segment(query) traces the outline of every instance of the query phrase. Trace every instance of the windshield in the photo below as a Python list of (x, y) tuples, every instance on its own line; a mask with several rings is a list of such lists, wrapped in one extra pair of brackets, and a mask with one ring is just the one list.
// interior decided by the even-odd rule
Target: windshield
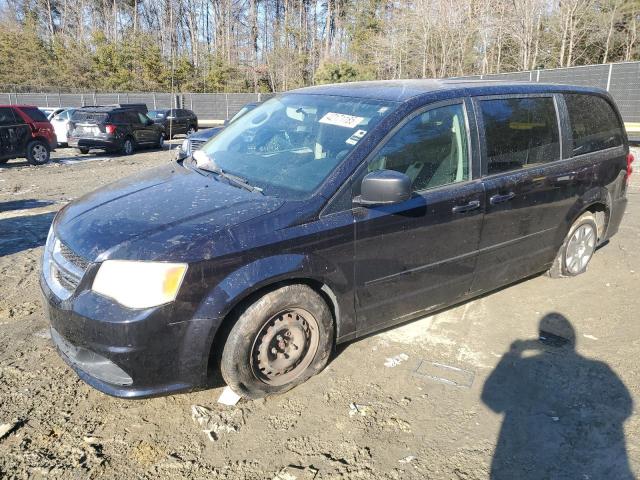
[(147, 113), (148, 117), (152, 119), (160, 119), (165, 118), (166, 112), (165, 110), (152, 110)]
[(342, 162), (369, 131), (392, 110), (396, 103), (377, 100), (321, 95), (288, 94), (271, 99), (239, 118), (202, 147), (202, 151), (223, 171), (241, 177), (251, 184), (263, 190), (266, 195), (295, 199), (303, 199), (313, 192), (337, 165)]

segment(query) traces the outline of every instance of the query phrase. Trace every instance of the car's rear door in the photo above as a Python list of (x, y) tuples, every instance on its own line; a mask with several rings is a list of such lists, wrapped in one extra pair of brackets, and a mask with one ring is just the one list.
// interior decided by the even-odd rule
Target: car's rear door
[(482, 182), (472, 179), (471, 166), (472, 153), (466, 102), (461, 99), (425, 107), (406, 118), (371, 156), (361, 176), (378, 169), (389, 169), (403, 172), (412, 179), (413, 197), (400, 204), (355, 209), (355, 276), (358, 331), (362, 333), (409, 319), (434, 308), (451, 304), (468, 292), (473, 276), (483, 217), (484, 199)]
[(31, 138), (31, 133), (29, 125), (24, 121), (20, 115), (15, 112), (9, 107), (0, 107), (0, 158), (10, 158), (23, 156), (26, 151), (26, 146)]
[(560, 159), (569, 155), (563, 146), (566, 142), (566, 129), (561, 128), (563, 101), (559, 95), (548, 94), (511, 95), (474, 98), (474, 105), (481, 134), (482, 167), (486, 209), (473, 288), (473, 292), (493, 289), (542, 270), (553, 260), (557, 247), (555, 240), (558, 229), (572, 202), (572, 187), (575, 183), (576, 172), (567, 172), (567, 163)]

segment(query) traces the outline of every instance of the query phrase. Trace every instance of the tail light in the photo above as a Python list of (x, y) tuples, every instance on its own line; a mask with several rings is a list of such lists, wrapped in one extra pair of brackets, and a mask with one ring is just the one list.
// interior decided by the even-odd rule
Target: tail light
[(116, 133), (116, 125), (108, 124), (105, 126), (106, 133), (112, 135)]
[(632, 164), (634, 161), (634, 157), (632, 153), (628, 153), (626, 160), (627, 160), (626, 177), (626, 181), (629, 185), (630, 177), (633, 171)]

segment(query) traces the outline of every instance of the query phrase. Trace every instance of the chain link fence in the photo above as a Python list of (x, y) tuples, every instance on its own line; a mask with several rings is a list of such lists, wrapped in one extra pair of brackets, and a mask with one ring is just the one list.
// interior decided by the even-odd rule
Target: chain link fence
[[(42, 107), (77, 107), (87, 105), (93, 105), (123, 103), (146, 103), (149, 109), (169, 108), (179, 106), (192, 110), (200, 117), (207, 120), (219, 120), (230, 119), (245, 103), (265, 101), (274, 94), (230, 93), (186, 93), (175, 95), (168, 93), (40, 93), (9, 92), (0, 94), (0, 104), (30, 104)], [(616, 101), (625, 122), (631, 131), (635, 128), (629, 124), (640, 122), (640, 62), (625, 62), (619, 63), (536, 70), (510, 73), (456, 77), (462, 79), (505, 80), (569, 84), (600, 87), (610, 92)]]
[(145, 103), (149, 109), (182, 108), (191, 110), (204, 120), (222, 120), (229, 119), (247, 103), (264, 101), (274, 94), (230, 93), (186, 93), (173, 95), (169, 93), (39, 93), (8, 92), (10, 93), (0, 93), (0, 104), (21, 104), (34, 105), (40, 107), (79, 107), (87, 105), (105, 105), (125, 103)]

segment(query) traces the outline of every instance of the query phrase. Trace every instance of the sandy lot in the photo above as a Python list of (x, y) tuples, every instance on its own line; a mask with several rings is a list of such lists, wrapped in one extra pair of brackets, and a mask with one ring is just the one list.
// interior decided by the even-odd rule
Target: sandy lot
[[(72, 150), (58, 150), (52, 164), (35, 168), (13, 160), (0, 169), (0, 478), (168, 478), (331, 479), (488, 479), (493, 465), (494, 478), (530, 478), (621, 479), (640, 474), (640, 322), (640, 255), (640, 173), (634, 176), (629, 194), (630, 203), (619, 234), (597, 252), (586, 275), (571, 279), (555, 280), (539, 276), (435, 315), (340, 347), (326, 371), (289, 393), (261, 401), (242, 401), (233, 408), (216, 403), (223, 388), (147, 400), (127, 401), (109, 397), (86, 386), (58, 357), (48, 337), (48, 322), (41, 307), (38, 274), (42, 246), (54, 212), (69, 201), (115, 179), (170, 160), (170, 152), (147, 151), (128, 157), (94, 155), (76, 156)], [(553, 312), (566, 317), (575, 331), (576, 347), (537, 340), (540, 319)]]

